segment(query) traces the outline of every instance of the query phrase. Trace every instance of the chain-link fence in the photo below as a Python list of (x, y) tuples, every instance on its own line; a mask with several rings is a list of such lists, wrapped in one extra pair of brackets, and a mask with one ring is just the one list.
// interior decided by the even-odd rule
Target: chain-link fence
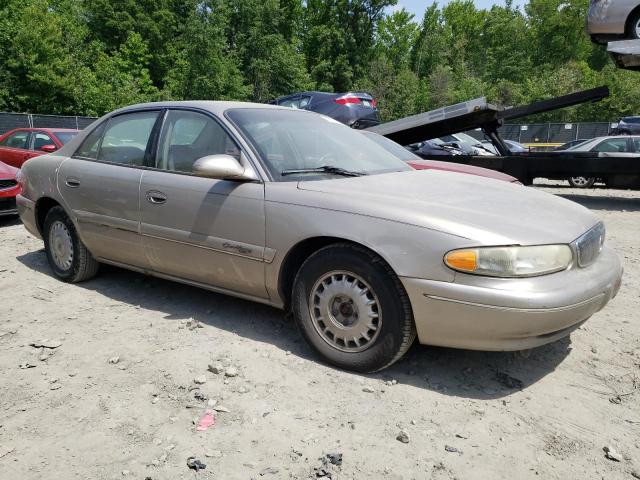
[(42, 115), (38, 114), (15, 113), (0, 112), (0, 135), (15, 128), (60, 128), (83, 129), (94, 121), (96, 117), (76, 116)]
[[(502, 138), (533, 146), (537, 144), (550, 144), (560, 145), (574, 140), (587, 139), (615, 134), (617, 123), (601, 122), (595, 122), (591, 123), (556, 123), (534, 124), (511, 124), (505, 125), (498, 130)], [(485, 134), (479, 129), (467, 133), (478, 139), (483, 139)]]

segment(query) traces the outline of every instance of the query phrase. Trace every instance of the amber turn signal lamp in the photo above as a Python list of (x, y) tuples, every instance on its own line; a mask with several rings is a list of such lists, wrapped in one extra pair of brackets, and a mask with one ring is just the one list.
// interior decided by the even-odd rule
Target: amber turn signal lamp
[(445, 263), (450, 267), (457, 270), (472, 272), (476, 270), (478, 257), (476, 251), (472, 250), (460, 250), (449, 252), (445, 257)]

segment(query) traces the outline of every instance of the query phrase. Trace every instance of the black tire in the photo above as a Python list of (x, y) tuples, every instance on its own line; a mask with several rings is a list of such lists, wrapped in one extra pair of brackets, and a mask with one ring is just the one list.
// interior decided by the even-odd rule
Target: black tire
[(640, 20), (640, 10), (630, 15), (627, 25), (627, 38), (632, 39), (640, 39), (640, 33), (638, 28), (636, 28)]
[(596, 180), (595, 177), (585, 177), (578, 176), (574, 177), (568, 177), (568, 181), (571, 187), (576, 188), (591, 188), (594, 184)]
[[(73, 223), (62, 207), (57, 206), (50, 209), (46, 216), (43, 229), (43, 235), (46, 253), (49, 264), (56, 276), (63, 281), (71, 283), (75, 283), (87, 280), (95, 276), (99, 268), (99, 264), (84, 245), (80, 239)], [(56, 263), (52, 249), (51, 238), (51, 228), (59, 221), (66, 227), (72, 242), (71, 260), (68, 268), (64, 268)]]
[[(416, 332), (411, 305), (405, 289), (389, 265), (377, 255), (362, 247), (346, 243), (328, 245), (313, 254), (302, 265), (295, 278), (292, 299), (292, 308), (295, 320), (302, 335), (316, 353), (329, 363), (340, 368), (361, 372), (372, 372), (384, 369), (402, 357), (410, 347), (416, 336)], [(325, 340), (315, 327), (310, 307), (310, 297), (315, 284), (327, 274), (338, 271), (352, 273), (368, 283), (380, 306), (380, 326), (377, 335), (372, 337), (370, 346), (365, 344), (363, 351), (354, 352), (344, 351)]]

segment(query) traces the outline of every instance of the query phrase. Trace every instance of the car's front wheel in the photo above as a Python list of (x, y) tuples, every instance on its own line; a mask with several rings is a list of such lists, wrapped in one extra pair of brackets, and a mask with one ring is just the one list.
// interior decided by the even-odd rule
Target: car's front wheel
[(45, 218), (43, 233), (46, 254), (49, 263), (55, 275), (63, 281), (74, 283), (86, 280), (92, 277), (97, 273), (99, 264), (94, 258), (79, 238), (73, 223), (62, 207), (57, 206), (50, 209)]
[(335, 244), (323, 248), (310, 256), (301, 267), (294, 282), (292, 306), (295, 320), (303, 336), (313, 349), (328, 362), (338, 367), (361, 372), (372, 372), (385, 368), (397, 360), (408, 350), (416, 336), (416, 331), (409, 299), (400, 281), (386, 262), (374, 253), (364, 248), (349, 244)]
[(575, 177), (571, 177), (567, 180), (571, 186), (575, 188), (591, 188), (594, 184), (596, 179), (593, 177), (588, 177), (579, 176)]

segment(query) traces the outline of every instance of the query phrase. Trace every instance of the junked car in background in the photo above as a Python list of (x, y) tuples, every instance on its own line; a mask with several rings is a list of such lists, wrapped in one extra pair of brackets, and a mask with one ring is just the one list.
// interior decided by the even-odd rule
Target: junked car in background
[(20, 168), (24, 162), (31, 158), (49, 153), (54, 152), (60, 148), (78, 133), (78, 130), (68, 129), (26, 128), (19, 128), (8, 131), (0, 137), (0, 161), (15, 167)]
[(415, 170), (368, 137), (326, 116), (282, 107), (234, 102), (158, 102), (133, 106), (105, 115), (57, 152), (27, 161), (19, 177), (24, 192), (17, 199), (21, 219), (29, 232), (43, 239), (50, 267), (59, 279), (73, 283), (91, 278), (103, 262), (290, 310), (304, 338), (321, 357), (335, 366), (366, 372), (380, 370), (402, 357), (416, 337), (423, 344), (487, 350), (515, 350), (532, 348), (565, 337), (616, 295), (623, 271), (617, 256), (605, 243), (605, 226), (585, 207), (537, 190), (477, 176), (434, 170)]
[(620, 119), (616, 128), (616, 133), (619, 135), (625, 135), (640, 134), (640, 116), (628, 116)]
[(17, 215), (16, 202), (16, 197), (20, 192), (20, 187), (16, 179), (16, 176), (19, 170), (0, 161), (0, 217), (12, 215)]
[(505, 181), (511, 183), (521, 184), (516, 178), (498, 171), (470, 165), (436, 160), (429, 160), (423, 159), (410, 150), (383, 136), (373, 132), (363, 131), (362, 133), (377, 143), (391, 153), (400, 159), (406, 162), (416, 170), (427, 170), (432, 169), (480, 176)]
[(601, 43), (606, 43), (611, 40), (620, 39), (640, 39), (640, 0), (591, 0), (587, 20), (587, 31), (594, 42)]
[[(526, 146), (518, 142), (510, 140), (502, 140), (511, 153), (520, 153), (527, 152), (530, 150)], [(487, 140), (481, 142), (482, 147), (494, 155), (498, 155), (499, 153), (493, 143)]]
[[(640, 163), (640, 136), (618, 136), (598, 137), (578, 144), (563, 151), (566, 152), (590, 152), (597, 153), (599, 157), (615, 157), (620, 158), (626, 157), (637, 158)], [(569, 177), (568, 181), (571, 186), (577, 188), (591, 188), (597, 180), (612, 188), (636, 188), (640, 187), (640, 176), (636, 175), (616, 174), (612, 174), (605, 178), (601, 178), (578, 176)]]
[(279, 98), (269, 103), (276, 105), (307, 110), (326, 115), (353, 128), (362, 129), (379, 124), (380, 120), (376, 101), (370, 94), (363, 92), (332, 93), (311, 91), (292, 94)]

